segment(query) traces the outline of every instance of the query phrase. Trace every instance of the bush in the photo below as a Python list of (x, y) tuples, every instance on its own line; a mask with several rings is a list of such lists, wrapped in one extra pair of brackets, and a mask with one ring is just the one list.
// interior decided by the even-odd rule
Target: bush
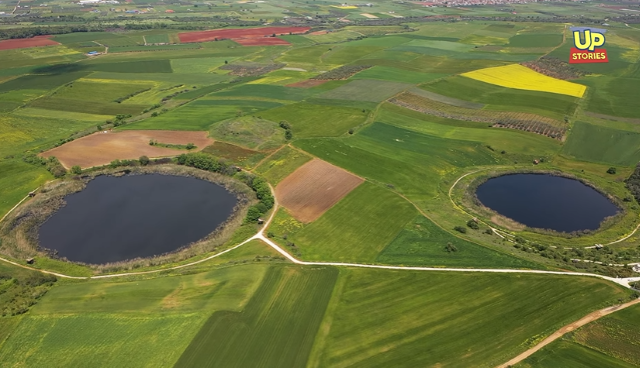
[(607, 171), (608, 174), (616, 174), (617, 170), (615, 167), (610, 167)]
[(189, 143), (186, 145), (186, 149), (189, 150), (195, 149), (196, 147), (193, 143)]
[(468, 221), (466, 225), (470, 228), (476, 230), (480, 229), (479, 228), (479, 226), (477, 222), (473, 219), (472, 219)]
[(82, 170), (80, 166), (76, 165), (75, 165), (71, 167), (71, 173), (75, 175), (78, 175), (82, 173)]
[(178, 164), (197, 168), (203, 170), (215, 172), (221, 172), (226, 169), (226, 165), (214, 157), (204, 153), (193, 153), (183, 154), (177, 157), (177, 162)]
[(142, 166), (145, 166), (149, 164), (150, 160), (148, 157), (143, 155), (144, 156), (140, 156), (139, 161)]
[(450, 253), (452, 252), (456, 252), (458, 251), (457, 247), (450, 242), (449, 241), (445, 247), (445, 250)]
[(460, 226), (456, 226), (455, 225), (454, 230), (459, 232), (465, 234), (467, 233), (467, 229), (464, 227)]

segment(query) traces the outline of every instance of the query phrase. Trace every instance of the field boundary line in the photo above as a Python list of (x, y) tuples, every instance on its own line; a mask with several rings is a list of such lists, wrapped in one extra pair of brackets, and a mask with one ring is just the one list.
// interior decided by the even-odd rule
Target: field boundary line
[(252, 171), (259, 167), (259, 166), (276, 153), (283, 149), (285, 147), (290, 145), (287, 144), (283, 144), (283, 145), (271, 153), (261, 160), (255, 165), (253, 170), (250, 171)]
[(590, 313), (578, 320), (562, 327), (533, 347), (520, 354), (507, 362), (497, 366), (496, 368), (509, 368), (532, 355), (547, 345), (568, 333), (610, 314), (636, 304), (640, 303), (640, 299), (634, 299), (632, 301), (622, 304), (612, 306)]

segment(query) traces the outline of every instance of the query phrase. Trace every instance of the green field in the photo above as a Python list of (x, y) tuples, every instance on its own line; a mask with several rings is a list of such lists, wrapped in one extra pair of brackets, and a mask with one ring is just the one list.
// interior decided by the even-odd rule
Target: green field
[(563, 39), (561, 34), (541, 34), (535, 33), (533, 34), (519, 34), (514, 36), (509, 39), (509, 46), (514, 47), (554, 47), (560, 45)]
[(368, 115), (364, 110), (356, 108), (312, 104), (303, 102), (294, 104), (287, 105), (261, 113), (260, 116), (266, 119), (277, 122), (285, 121), (291, 124), (293, 134), (297, 138), (339, 136), (346, 133), (350, 129), (364, 122)]
[(326, 92), (319, 96), (320, 98), (342, 100), (349, 100), (379, 102), (383, 101), (404, 90), (410, 88), (409, 84), (385, 81), (365, 80), (354, 80), (354, 81), (330, 91)]
[(290, 266), (270, 268), (261, 285), (242, 312), (215, 312), (205, 323), (177, 362), (175, 367), (303, 367), (306, 363), (338, 274), (336, 268), (307, 268)]
[(581, 122), (576, 122), (562, 152), (577, 159), (587, 161), (620, 165), (629, 166), (635, 165), (640, 159), (640, 146), (637, 145), (640, 138), (640, 133), (618, 130)]
[(330, 302), (328, 310), (333, 313), (325, 319), (312, 356), (317, 359), (311, 363), (311, 367), (377, 367), (472, 366), (491, 367), (507, 361), (542, 337), (569, 322), (577, 319), (606, 300), (610, 301), (625, 292), (612, 288), (605, 282), (594, 279), (582, 279), (557, 276), (468, 274), (369, 270), (349, 270), (336, 284), (344, 291)]
[(279, 127), (277, 123), (252, 116), (246, 116), (229, 119), (215, 124), (210, 128), (210, 136), (214, 138), (254, 150), (273, 150), (281, 146), (285, 141), (285, 134), (283, 129)]
[(403, 70), (395, 68), (382, 66), (375, 66), (358, 73), (349, 79), (358, 79), (381, 80), (396, 82), (411, 83), (423, 83), (446, 76), (446, 74), (428, 73), (423, 73)]
[[(536, 264), (516, 258), (512, 256), (495, 251), (456, 237), (437, 226), (431, 221), (419, 215), (405, 227), (385, 248), (375, 260), (380, 263), (416, 266), (451, 267), (475, 267), (540, 268)], [(447, 250), (448, 243), (454, 247)]]
[(311, 156), (288, 146), (284, 146), (279, 150), (269, 157), (257, 167), (255, 168), (255, 172), (259, 174), (269, 182), (275, 185), (305, 163), (311, 160)]
[(378, 253), (399, 233), (406, 223), (415, 216), (416, 212), (410, 204), (400, 197), (389, 191), (369, 183), (363, 183), (351, 192), (321, 217), (289, 237), (300, 249), (302, 258), (306, 260), (328, 260), (344, 262), (360, 262), (369, 263), (375, 260)]
[(519, 364), (515, 365), (514, 368), (554, 368), (558, 367), (575, 368), (599, 368), (603, 367), (618, 368), (631, 368), (636, 366), (606, 355), (594, 350), (569, 341), (564, 341), (560, 340), (551, 344)]
[(214, 123), (237, 116), (252, 114), (267, 109), (280, 106), (280, 103), (265, 101), (241, 100), (210, 100), (202, 99), (187, 104), (179, 108), (158, 116), (149, 118), (124, 127), (124, 129), (148, 129), (171, 130), (208, 130)]

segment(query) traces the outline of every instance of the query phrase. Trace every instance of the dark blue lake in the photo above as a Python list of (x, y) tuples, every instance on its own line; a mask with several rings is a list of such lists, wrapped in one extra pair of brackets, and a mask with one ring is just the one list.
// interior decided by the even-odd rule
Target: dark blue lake
[(94, 264), (120, 261), (140, 257), (147, 257), (173, 251), (200, 239), (212, 232), (230, 216), (237, 202), (237, 198), (223, 187), (207, 181), (188, 177), (149, 174), (117, 177), (100, 176), (89, 182), (84, 190), (64, 197), (67, 205), (59, 210), (39, 228), (39, 242), (42, 247), (58, 251), (59, 255), (71, 260)]
[(596, 230), (605, 218), (616, 214), (619, 210), (617, 206), (601, 193), (577, 180), (545, 174), (511, 174), (490, 179), (478, 187), (476, 193), (477, 197), (483, 205), (506, 217), (510, 218), (529, 227), (536, 228), (550, 229), (561, 232), (570, 232), (580, 230)]

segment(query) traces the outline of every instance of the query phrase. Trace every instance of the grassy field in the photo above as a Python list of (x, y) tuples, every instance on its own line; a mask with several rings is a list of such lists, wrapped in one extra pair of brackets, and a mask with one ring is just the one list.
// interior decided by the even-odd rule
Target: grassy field
[(0, 177), (0, 217), (2, 217), (31, 191), (32, 191), (49, 180), (54, 179), (44, 167), (38, 167), (13, 159), (15, 160), (4, 160), (0, 161), (0, 173), (3, 173)]
[[(422, 216), (418, 216), (406, 225), (404, 229), (389, 243), (376, 259), (378, 263), (418, 266), (476, 267), (539, 268), (539, 265), (504, 254), (492, 250), (456, 237), (440, 228), (430, 221)], [(453, 247), (446, 248), (449, 243)]]
[(406, 223), (412, 219), (416, 213), (415, 209), (406, 201), (392, 192), (369, 183), (363, 183), (355, 189), (317, 220), (305, 227), (294, 235), (289, 237), (300, 250), (303, 260), (330, 260), (336, 262), (362, 262), (369, 263), (375, 260), (378, 253), (399, 233)]
[(385, 81), (367, 80), (354, 80), (354, 81), (330, 91), (326, 92), (318, 97), (326, 99), (347, 100), (365, 101), (376, 102), (380, 102), (410, 87), (409, 84)]
[(565, 154), (580, 160), (602, 163), (629, 166), (635, 165), (640, 159), (640, 148), (637, 143), (640, 138), (640, 133), (618, 130), (581, 122), (576, 122), (569, 137), (562, 151)]
[(544, 348), (532, 356), (526, 359), (522, 362), (514, 366), (514, 368), (554, 368), (558, 367), (575, 368), (599, 368), (603, 367), (616, 368), (631, 368), (636, 366), (597, 351), (569, 341), (559, 340)]
[[(172, 366), (179, 356), (179, 352), (186, 347), (188, 339), (203, 322), (203, 317), (197, 314), (183, 315), (136, 316), (82, 314), (84, 315), (64, 315), (52, 317), (28, 317), (23, 319), (0, 351), (1, 367), (21, 366), (74, 367), (83, 367), (91, 360), (94, 367), (132, 366), (133, 361), (145, 363), (133, 365), (151, 367)], [(38, 342), (34, 350), (34, 340)]]
[(310, 268), (288, 266), (270, 269), (259, 288), (242, 312), (216, 312), (208, 319), (177, 362), (175, 367), (303, 367), (307, 360), (338, 274), (337, 269), (324, 267)]
[(143, 120), (123, 127), (123, 129), (191, 130), (208, 130), (214, 123), (237, 116), (252, 114), (267, 109), (280, 106), (280, 103), (254, 100), (215, 100), (201, 99), (182, 106), (165, 114)]
[(303, 152), (288, 146), (284, 146), (255, 168), (255, 172), (265, 178), (267, 181), (275, 186), (279, 182), (305, 163), (311, 160), (311, 157)]
[(315, 346), (309, 367), (380, 367), (469, 366), (488, 367), (503, 363), (534, 344), (556, 329), (621, 296), (627, 293), (600, 280), (589, 278), (574, 278), (544, 275), (516, 275), (462, 274), (368, 270), (349, 270), (339, 279), (336, 289), (343, 290), (331, 302)]
[(403, 70), (396, 68), (381, 66), (375, 66), (358, 73), (349, 79), (358, 79), (381, 80), (396, 82), (411, 83), (411, 84), (428, 82), (445, 76), (448, 74), (428, 73), (423, 73)]
[(214, 138), (254, 150), (273, 150), (279, 147), (285, 142), (284, 129), (280, 128), (277, 123), (267, 120), (250, 116), (244, 116), (227, 120), (214, 124), (210, 131), (210, 136)]
[(519, 34), (514, 36), (509, 39), (509, 46), (514, 47), (554, 47), (560, 45), (562, 42), (562, 34), (528, 34)]
[(3, 345), (0, 354), (2, 366), (16, 366), (81, 367), (89, 359), (100, 358), (92, 363), (96, 366), (146, 366), (151, 367), (172, 366), (211, 313), (222, 310), (241, 311), (261, 283), (269, 266), (250, 265), (242, 267), (225, 268), (208, 272), (178, 277), (162, 277), (148, 280), (83, 282), (60, 286), (51, 290), (46, 301), (37, 305), (32, 314), (23, 319)]
[(610, 315), (591, 324), (583, 326), (573, 334), (573, 341), (590, 348), (601, 352), (609, 356), (620, 359), (635, 366), (640, 364), (639, 334), (637, 329), (638, 321), (640, 321), (640, 308), (636, 305), (617, 313)]
[(364, 122), (368, 115), (363, 109), (325, 105), (319, 105), (303, 102), (301, 103), (287, 105), (260, 113), (260, 116), (266, 119), (277, 122), (284, 121), (290, 123), (294, 137), (299, 138), (315, 137), (338, 136), (347, 133), (348, 130)]

